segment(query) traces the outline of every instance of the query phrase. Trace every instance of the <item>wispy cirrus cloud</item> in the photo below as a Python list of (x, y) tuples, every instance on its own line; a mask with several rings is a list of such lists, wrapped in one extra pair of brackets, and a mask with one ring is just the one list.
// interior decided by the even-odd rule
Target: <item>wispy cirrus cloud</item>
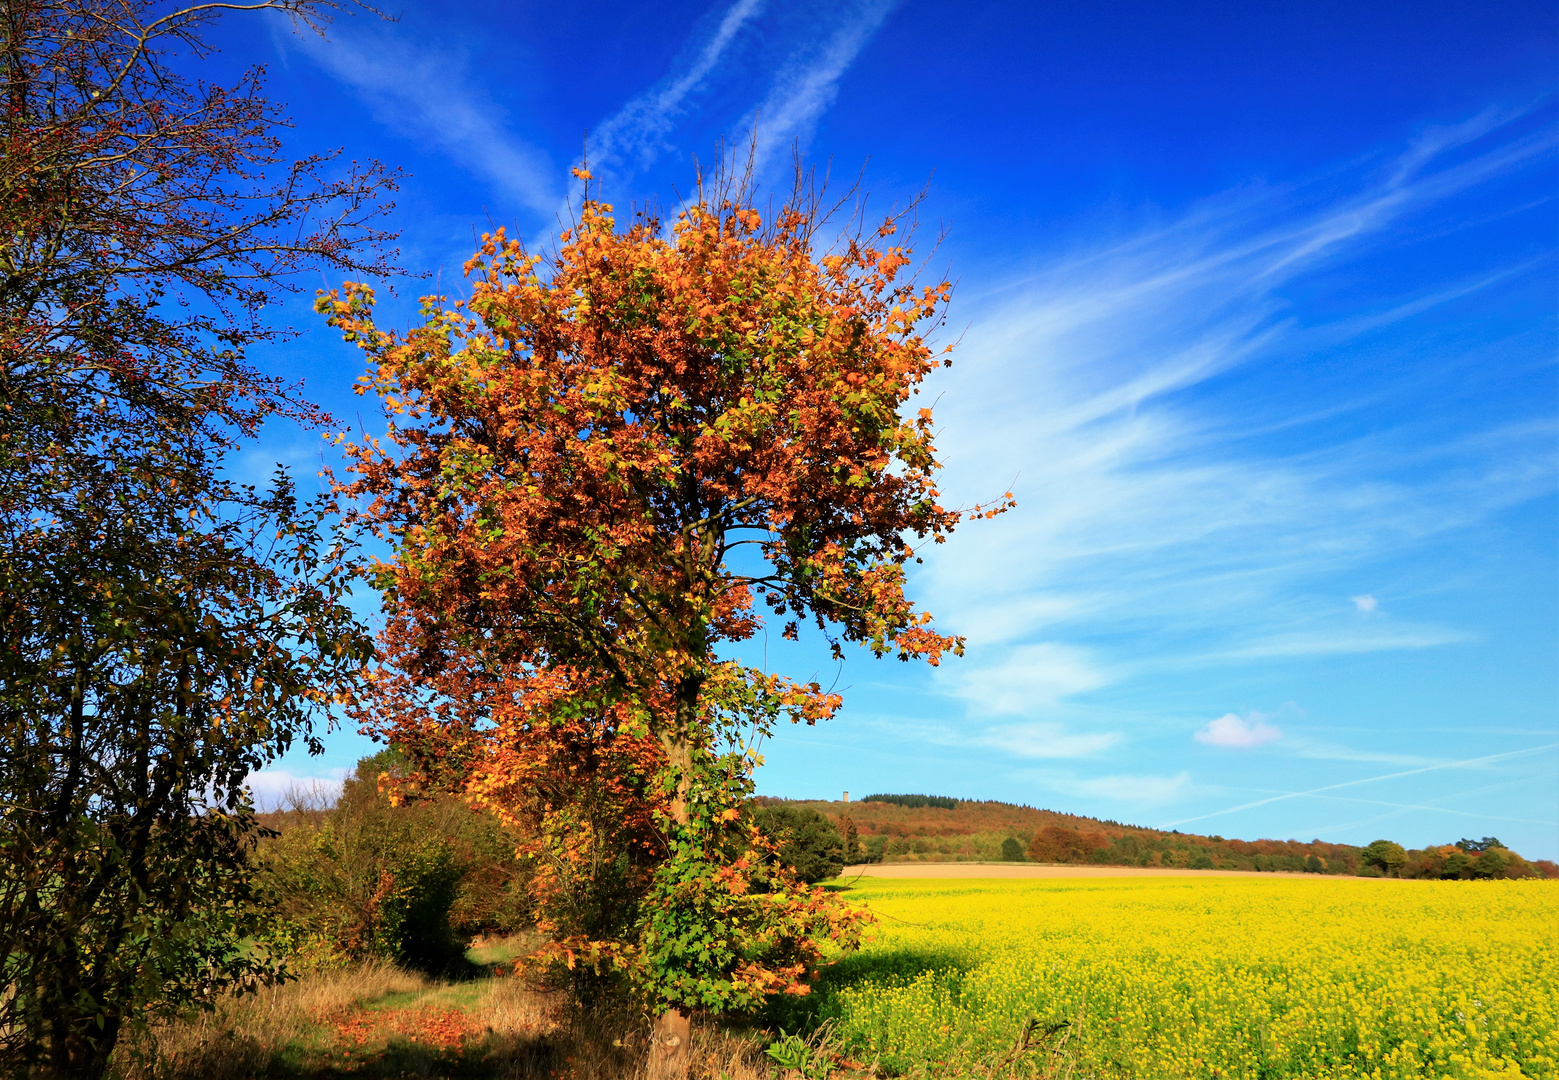
[(1185, 798), (1194, 788), (1190, 774), (1184, 770), (1172, 776), (1133, 774), (1116, 774), (1088, 777), (1050, 773), (1037, 775), (1034, 779), (1038, 785), (1061, 794), (1082, 798), (1149, 806), (1175, 802)]
[(1007, 649), (997, 662), (971, 665), (954, 665), (938, 670), (939, 681), (952, 687), (974, 712), (989, 714), (1027, 714), (1035, 708), (1104, 685), (1110, 677), (1096, 665), (1085, 650), (1064, 644), (1040, 642)]
[(646, 168), (673, 146), (669, 138), (679, 118), (686, 112), (697, 93), (712, 78), (741, 35), (763, 11), (765, 0), (736, 0), (726, 9), (711, 31), (689, 51), (690, 62), (665, 76), (656, 86), (634, 98), (600, 124), (589, 134), (589, 149), (593, 172), (627, 175)]
[[(1356, 163), (1309, 184), (1237, 191), (1159, 227), (1042, 261), (1021, 274), (994, 277), (960, 309), (971, 324), (938, 412), (948, 491), (973, 502), (1016, 481), (1018, 510), (929, 554), (921, 592), (950, 628), (970, 635), (973, 657), (997, 657), (982, 680), (943, 682), (977, 712), (1021, 686), (1028, 647), (1065, 648), (1086, 637), (1097, 681), (1054, 684), (1062, 698), (1167, 667), (1432, 648), (1473, 638), (1467, 629), (1426, 623), (1339, 601), (1338, 580), (1365, 564), (1398, 555), (1559, 487), (1550, 447), (1559, 429), (1547, 413), (1451, 431), (1425, 421), (1368, 423), (1403, 382), (1311, 386), (1344, 359), (1384, 347), (1373, 334), (1425, 312), (1426, 297), (1448, 304), (1526, 272), (1509, 266), (1414, 291), (1414, 298), (1334, 305), (1333, 317), (1300, 324), (1287, 296), (1399, 239), (1413, 215), (1439, 215), (1458, 195), (1553, 158), (1555, 131), (1501, 126), (1510, 116), (1489, 114), (1430, 132), (1391, 160)], [(1237, 398), (1228, 388), (1234, 372), (1258, 364), (1292, 367), (1309, 357), (1317, 379), (1293, 378), (1294, 392), (1266, 400)], [(1403, 378), (1430, 377), (1440, 369), (1420, 363)], [(1438, 366), (1459, 362), (1442, 348)]]
[(372, 109), (376, 120), (410, 138), (430, 142), (442, 152), (529, 211), (551, 214), (562, 194), (561, 172), (545, 152), (508, 130), (502, 108), (470, 78), (465, 57), (451, 46), (416, 43), (405, 34), (386, 29), (350, 29), (338, 22), (328, 40), (306, 32), (279, 39), (294, 46), (343, 84)]
[(1498, 763), (1559, 750), (1559, 744), (1546, 744), (1508, 752), (1434, 764), (1387, 774), (1324, 785), (1298, 792), (1282, 792), (1234, 806), (1169, 822), (1164, 827), (1169, 828), (1242, 812), (1289, 800), (1310, 798), (1349, 788), (1407, 778), (1450, 769), (1486, 769)]
[(1118, 733), (1077, 733), (1068, 731), (1062, 724), (1046, 722), (1029, 723), (998, 725), (986, 728), (978, 738), (979, 742), (1017, 758), (1032, 759), (1062, 759), (1088, 757), (1110, 748), (1120, 741)]
[(769, 90), (747, 124), (757, 143), (760, 167), (798, 142), (805, 146), (821, 116), (835, 101), (840, 80), (895, 7), (898, 0), (847, 0), (838, 7), (833, 28), (819, 35), (816, 44), (802, 49), (776, 73)]
[[(807, 26), (799, 48), (773, 40), (756, 58), (760, 67), (774, 57), (783, 57), (766, 78), (767, 87), (759, 101), (735, 127), (744, 146), (748, 138), (756, 142), (758, 172), (797, 142), (805, 143), (837, 95), (839, 82), (895, 7), (899, 0), (849, 0)], [(684, 52), (686, 62), (597, 126), (590, 136), (592, 172), (623, 182), (676, 147), (672, 137), (679, 120), (687, 114), (699, 92), (727, 73), (721, 70), (743, 33), (756, 33), (765, 0), (735, 0), (705, 36)]]

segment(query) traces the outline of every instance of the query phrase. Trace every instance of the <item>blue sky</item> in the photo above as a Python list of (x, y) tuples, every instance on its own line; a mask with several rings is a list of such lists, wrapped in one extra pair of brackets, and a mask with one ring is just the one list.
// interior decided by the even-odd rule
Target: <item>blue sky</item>
[[(460, 264), (489, 220), (539, 242), (558, 229), (584, 139), (611, 201), (673, 203), (720, 143), (758, 135), (765, 180), (783, 187), (793, 143), (846, 179), (864, 167), (874, 206), (885, 209), (927, 189), (921, 216), (957, 286), (950, 323), (957, 362), (934, 383), (948, 494), (968, 502), (1013, 488), (1019, 509), (961, 532), (919, 570), (912, 588), (946, 628), (968, 635), (968, 655), (935, 671), (852, 654), (835, 666), (817, 642), (754, 642), (752, 659), (844, 688), (847, 706), (828, 726), (783, 731), (766, 746), (761, 791), (807, 798), (903, 790), (1002, 800), (1226, 836), (1432, 843), (1494, 834), (1531, 856), (1559, 857), (1559, 375), (1556, 371), (1556, 20), (1552, 4), (769, 3), (740, 0), (725, 5), (408, 4), (397, 23), (343, 18), (327, 43), (256, 21), (223, 24), (219, 66), (269, 65), (271, 94), (291, 107), (295, 153), (336, 146), (407, 169), (395, 216), (405, 264), (458, 291)], [(347, 391), (360, 360), (325, 331), (256, 357), (346, 419), (372, 414)], [(335, 777), (370, 745), (341, 731), (320, 759), (292, 755), (256, 785), (263, 794), (302, 777)], [(273, 427), (247, 463), (315, 468), (322, 450), (310, 435)], [(385, 310), (403, 325), (425, 283), (409, 282)], [(288, 317), (312, 328), (305, 296)]]

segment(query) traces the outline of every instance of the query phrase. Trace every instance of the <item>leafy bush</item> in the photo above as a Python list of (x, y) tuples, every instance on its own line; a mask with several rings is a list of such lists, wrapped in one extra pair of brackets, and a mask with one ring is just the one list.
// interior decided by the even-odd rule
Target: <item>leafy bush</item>
[(1002, 843), (1001, 856), (1004, 861), (1024, 861), (1026, 856), (1021, 842), (1013, 837), (1008, 837)]
[(799, 1034), (788, 1034), (781, 1028), (779, 1037), (771, 1042), (764, 1052), (765, 1056), (775, 1063), (785, 1077), (797, 1077), (801, 1080), (828, 1080), (833, 1071), (838, 1048), (832, 1021), (825, 1021), (810, 1038), (804, 1038)]
[(514, 844), (499, 824), (451, 797), (395, 807), (378, 789), (379, 775), (399, 768), (398, 754), (391, 749), (360, 761), (337, 803), (329, 810), (298, 808), (278, 822), (282, 834), (263, 849), (265, 891), (279, 917), (267, 938), (270, 945), (311, 966), (373, 958), (390, 960), (432, 974), (461, 965), (469, 936), (480, 931), (513, 931), (531, 922), (526, 883), (513, 856)]
[(468, 940), (458, 935), (449, 918), (460, 887), (464, 868), (457, 862), (448, 839), (428, 837), (400, 858), (379, 905), (379, 935), (386, 953), (414, 969), (433, 973), (456, 965), (463, 956)]

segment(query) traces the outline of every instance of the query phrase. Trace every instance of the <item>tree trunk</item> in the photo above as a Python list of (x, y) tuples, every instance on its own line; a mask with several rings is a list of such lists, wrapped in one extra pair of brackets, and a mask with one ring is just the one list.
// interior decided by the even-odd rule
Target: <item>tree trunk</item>
[(682, 1080), (687, 1076), (690, 1066), (690, 1016), (680, 1008), (671, 1008), (657, 1017), (653, 1024), (648, 1076), (650, 1080)]
[[(661, 739), (670, 767), (677, 773), (677, 783), (671, 799), (670, 812), (677, 825), (686, 826), (690, 820), (688, 797), (691, 790), (693, 749), (691, 734), (697, 719), (698, 699), (703, 679), (686, 677), (678, 687), (676, 713), (673, 729), (662, 734)], [(653, 1021), (648, 1080), (686, 1080), (690, 1066), (690, 1016), (681, 1007), (670, 1007)]]

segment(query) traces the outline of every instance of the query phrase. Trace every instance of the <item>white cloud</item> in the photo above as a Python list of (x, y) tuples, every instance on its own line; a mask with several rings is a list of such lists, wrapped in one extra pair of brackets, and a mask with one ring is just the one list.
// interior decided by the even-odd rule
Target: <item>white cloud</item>
[(998, 663), (976, 667), (944, 665), (938, 669), (938, 678), (952, 684), (957, 694), (973, 711), (991, 714), (1025, 714), (1054, 703), (1059, 699), (1103, 686), (1108, 680), (1107, 674), (1094, 666), (1083, 649), (1056, 643), (1038, 643), (1014, 648)]
[(1419, 755), (1362, 750), (1321, 741), (1290, 736), (1285, 740), (1285, 747), (1300, 757), (1321, 760), (1379, 763), (1408, 766), (1430, 765), (1439, 763), (1443, 760)]
[(347, 35), (339, 22), (328, 40), (306, 32), (288, 39), (329, 73), (352, 89), (374, 112), (376, 120), (410, 137), (433, 142), (448, 156), (534, 212), (553, 212), (561, 195), (560, 173), (545, 153), (505, 129), (502, 109), (486, 94), (468, 83), (463, 56), (438, 47), (414, 44), (403, 35), (376, 29)]
[(324, 775), (302, 775), (283, 769), (266, 769), (251, 773), (245, 782), (257, 807), (264, 811), (298, 806), (323, 807), (331, 805), (340, 796), (347, 769), (327, 770)]
[(1372, 632), (1344, 628), (1276, 635), (1253, 641), (1246, 645), (1203, 655), (1184, 658), (1186, 664), (1217, 662), (1235, 660), (1356, 654), (1385, 651), (1422, 649), (1475, 640), (1471, 633), (1432, 626), (1413, 627), (1404, 625)]
[(1376, 611), (1378, 606), (1378, 601), (1372, 595), (1366, 594), (1354, 596), (1350, 598), (1358, 611), (1363, 614), (1368, 615)]
[(1262, 714), (1252, 712), (1248, 718), (1243, 718), (1233, 713), (1229, 713), (1209, 722), (1194, 734), (1196, 740), (1210, 745), (1233, 748), (1253, 748), (1281, 738), (1283, 734), (1277, 727), (1267, 724)]
[(1082, 758), (1105, 750), (1121, 741), (1118, 733), (1079, 734), (1068, 733), (1060, 723), (1034, 722), (1035, 723), (1004, 725), (989, 728), (977, 741), (1021, 758), (1044, 759)]

